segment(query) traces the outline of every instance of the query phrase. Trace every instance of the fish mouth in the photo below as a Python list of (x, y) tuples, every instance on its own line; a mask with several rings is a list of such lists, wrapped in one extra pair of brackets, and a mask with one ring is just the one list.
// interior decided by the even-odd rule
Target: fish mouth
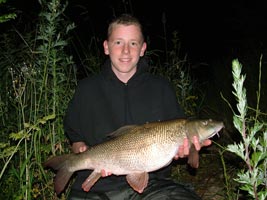
[(223, 127), (224, 129), (224, 125), (223, 124), (217, 128), (210, 136), (210, 137), (214, 137), (212, 136), (217, 135), (219, 137), (220, 137), (219, 132)]
[(214, 135), (218, 135), (216, 136), (220, 137), (219, 132), (220, 131), (215, 131), (208, 137), (210, 138), (214, 136)]

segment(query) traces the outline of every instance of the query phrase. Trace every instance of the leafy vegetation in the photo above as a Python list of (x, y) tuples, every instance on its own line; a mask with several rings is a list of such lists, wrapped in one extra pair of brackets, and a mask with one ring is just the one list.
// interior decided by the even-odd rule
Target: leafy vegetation
[[(8, 12), (7, 13), (0, 15), (0, 23), (3, 23), (8, 21), (12, 19), (15, 19), (17, 15), (15, 14), (17, 13), (11, 12), (12, 13)], [(2, 5), (8, 1), (6, 0), (0, 0), (0, 8), (2, 8), (1, 5), (2, 3)]]
[[(267, 198), (267, 171), (266, 173), (267, 165), (267, 123), (261, 120), (259, 114), (259, 107), (256, 108), (255, 116), (247, 115), (248, 108), (247, 99), (246, 89), (244, 87), (245, 75), (241, 75), (242, 67), (240, 62), (236, 59), (232, 63), (234, 83), (233, 84), (234, 91), (233, 92), (237, 100), (237, 112), (234, 113), (233, 121), (235, 127), (241, 135), (242, 140), (239, 142), (234, 144), (230, 144), (227, 146), (227, 150), (234, 153), (244, 161), (246, 167), (242, 168), (238, 173), (237, 171), (237, 176), (234, 180), (241, 183), (240, 190), (245, 190), (248, 194), (247, 199), (263, 200)], [(260, 99), (260, 83), (259, 85), (259, 89), (257, 93), (258, 99), (258, 103)], [(261, 66), (260, 69), (260, 76), (259, 80), (261, 80)]]
[(1, 82), (1, 117), (1, 163), (3, 167), (1, 171), (1, 186), (3, 190), (1, 196), (5, 199), (37, 199), (41, 197), (45, 197), (50, 200), (55, 196), (53, 190), (52, 184), (53, 174), (50, 174), (43, 169), (42, 163), (50, 154), (59, 154), (64, 152), (68, 152), (68, 145), (62, 127), (62, 120), (68, 101), (72, 95), (76, 83), (74, 66), (72, 61), (72, 57), (66, 54), (67, 38), (67, 33), (73, 28), (73, 24), (66, 24), (63, 19), (63, 15), (66, 5), (62, 5), (59, 0), (53, 0), (50, 2), (40, 1), (42, 8), (42, 12), (40, 13), (38, 25), (35, 30), (27, 33), (21, 33), (17, 30), (2, 35), (1, 55), (1, 80), (6, 80)]

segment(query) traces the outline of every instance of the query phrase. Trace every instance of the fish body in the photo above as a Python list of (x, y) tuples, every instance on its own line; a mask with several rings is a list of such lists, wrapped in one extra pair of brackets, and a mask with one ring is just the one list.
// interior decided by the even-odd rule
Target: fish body
[(200, 120), (174, 119), (174, 120), (149, 123), (141, 125), (130, 125), (122, 127), (113, 133), (114, 137), (106, 142), (90, 147), (87, 151), (77, 154), (69, 154), (53, 157), (44, 163), (44, 166), (53, 168), (57, 172), (54, 184), (56, 193), (59, 194), (63, 191), (70, 178), (75, 171), (88, 169), (93, 171), (82, 185), (83, 191), (89, 191), (90, 189), (101, 176), (101, 170), (105, 170), (106, 172), (110, 172), (115, 175), (126, 175), (126, 179), (130, 186), (136, 191), (140, 193), (147, 187), (148, 181), (148, 173), (162, 168), (170, 164), (177, 153), (180, 145), (183, 145), (184, 138), (188, 138), (190, 142), (195, 135), (199, 137), (200, 142), (213, 136), (223, 128), (223, 122), (210, 119)]

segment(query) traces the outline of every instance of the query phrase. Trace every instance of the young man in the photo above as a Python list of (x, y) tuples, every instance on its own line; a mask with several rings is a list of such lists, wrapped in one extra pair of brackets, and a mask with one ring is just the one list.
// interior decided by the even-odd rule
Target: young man
[[(125, 125), (134, 124), (141, 124), (149, 122), (167, 120), (181, 117), (185, 117), (177, 102), (175, 91), (169, 82), (161, 77), (153, 75), (148, 72), (148, 65), (143, 57), (146, 49), (142, 27), (139, 21), (135, 18), (129, 15), (122, 15), (111, 22), (108, 28), (107, 40), (103, 42), (104, 52), (109, 58), (104, 65), (100, 74), (85, 79), (79, 82), (77, 89), (67, 111), (64, 124), (66, 133), (72, 145), (73, 152), (78, 153), (86, 150), (90, 146), (101, 143), (107, 139), (107, 135), (117, 129)], [(105, 178), (99, 179), (89, 192), (84, 192), (81, 186), (83, 182), (88, 176), (90, 171), (86, 170), (77, 172), (77, 176), (70, 193), (69, 200), (90, 199), (112, 199), (116, 200), (125, 199), (158, 199), (162, 200), (167, 199), (181, 199), (185, 200), (194, 199), (200, 199), (193, 191), (186, 187), (175, 183), (169, 178), (169, 167), (150, 174), (148, 186), (142, 194), (138, 194), (130, 187), (126, 181), (125, 176), (116, 176), (112, 175)], [(176, 158), (185, 156), (189, 154), (188, 140), (185, 140), (184, 146), (180, 148)], [(201, 148), (197, 138), (196, 137), (195, 146), (198, 151)], [(209, 145), (211, 140), (207, 140), (204, 145)]]

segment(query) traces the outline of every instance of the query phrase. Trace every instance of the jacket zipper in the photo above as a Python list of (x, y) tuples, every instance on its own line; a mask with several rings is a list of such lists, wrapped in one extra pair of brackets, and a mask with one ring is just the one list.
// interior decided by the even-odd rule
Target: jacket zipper
[(128, 124), (128, 117), (126, 116), (128, 116), (127, 112), (128, 114), (128, 86), (126, 82), (124, 85), (124, 124)]

